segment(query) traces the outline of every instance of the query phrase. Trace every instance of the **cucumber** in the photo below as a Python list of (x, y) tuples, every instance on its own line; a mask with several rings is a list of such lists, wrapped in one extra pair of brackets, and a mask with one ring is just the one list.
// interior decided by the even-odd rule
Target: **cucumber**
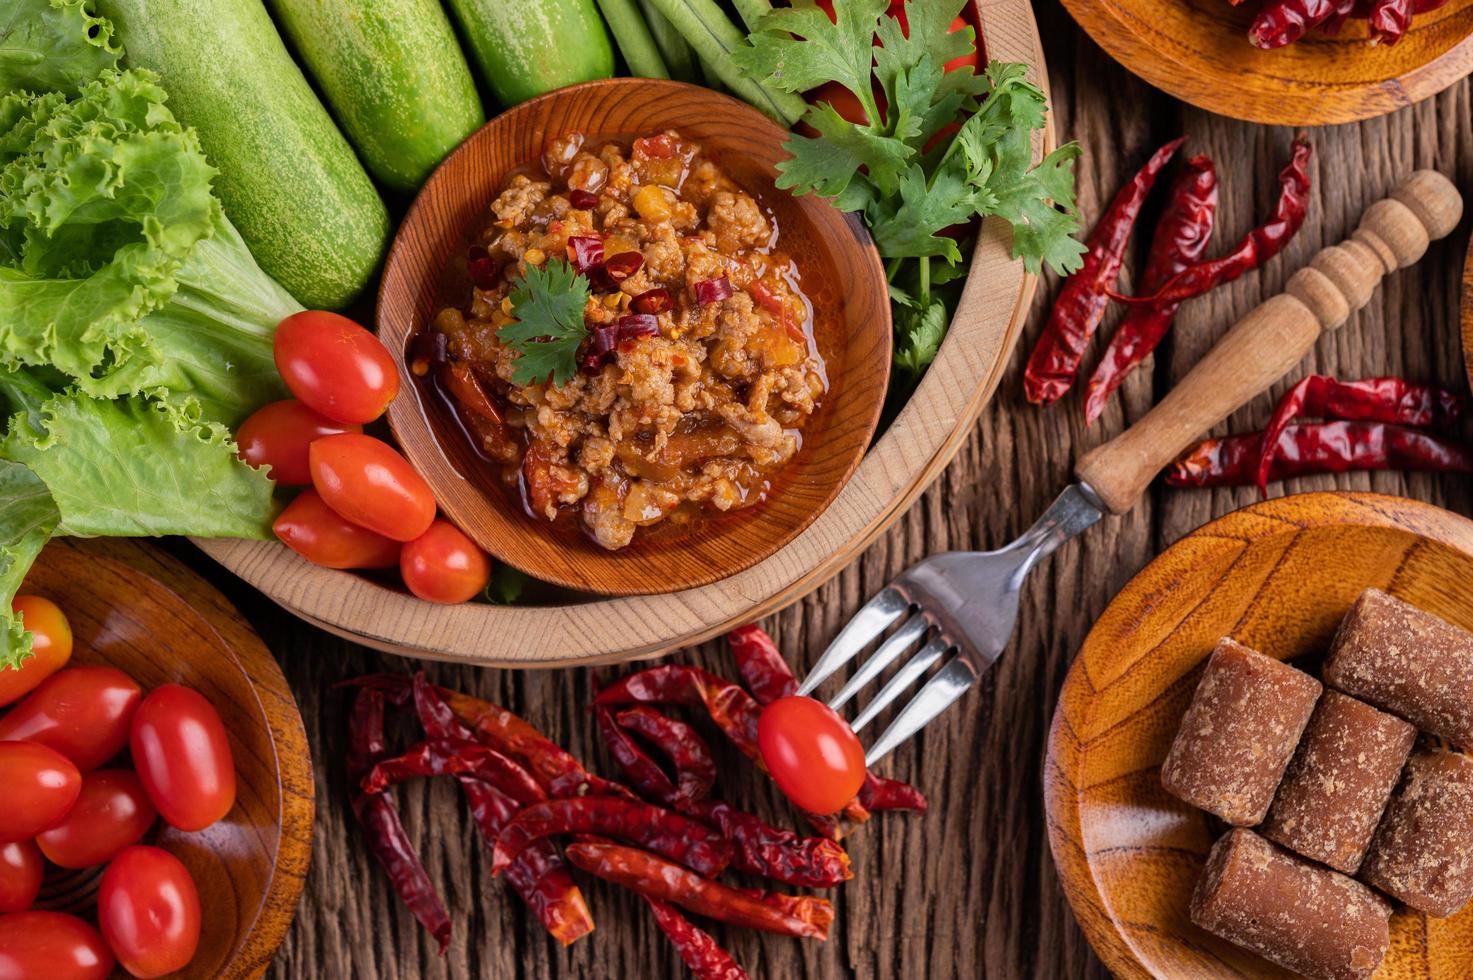
[(275, 18), (324, 95), (330, 109), (374, 178), (397, 191), (414, 191), (443, 157), (486, 120), (470, 70), (439, 0), (269, 0)]
[(488, 86), (502, 104), (507, 107), (560, 87), (589, 80), (613, 77), (614, 59), (611, 41), (592, 0), (447, 0), (459, 23)]
[(261, 267), (307, 307), (336, 308), (346, 305), (364, 287), (376, 268), (389, 234), (387, 209), (364, 169), (288, 53), (260, 0), (98, 0), (99, 12), (111, 19), (125, 50), (125, 63), (157, 72), (169, 94), (168, 105), (181, 122), (195, 128), (208, 158), (220, 172), (213, 184), (231, 221), (236, 225)]

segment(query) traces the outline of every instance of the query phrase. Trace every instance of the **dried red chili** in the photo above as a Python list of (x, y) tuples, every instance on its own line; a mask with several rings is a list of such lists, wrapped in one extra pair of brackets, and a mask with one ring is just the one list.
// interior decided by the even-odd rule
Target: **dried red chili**
[(617, 723), (611, 709), (594, 706), (593, 711), (596, 723), (607, 747), (627, 779), (639, 795), (652, 802), (673, 807), (676, 790), (675, 784), (665, 772)]
[(676, 774), (675, 793), (669, 805), (679, 808), (707, 797), (714, 785), (716, 774), (715, 763), (706, 744), (690, 726), (671, 718), (648, 706), (637, 706), (617, 713), (616, 720), (619, 726), (642, 736), (659, 749), (669, 760)]
[(718, 726), (743, 753), (755, 760), (760, 759), (756, 734), (761, 708), (746, 691), (736, 685), (697, 667), (681, 665), (660, 665), (631, 674), (595, 695), (594, 704), (604, 706), (635, 703), (650, 704), (680, 704), (704, 707)]
[(1368, 15), (1368, 32), (1369, 40), (1372, 45), (1394, 45), (1403, 37), (1409, 28), (1413, 13), (1412, 0), (1375, 0)]
[(1100, 323), (1110, 299), (1109, 289), (1117, 279), (1130, 234), (1141, 208), (1155, 180), (1184, 140), (1183, 136), (1156, 150), (1146, 164), (1120, 189), (1087, 240), (1088, 251), (1081, 269), (1064, 282), (1046, 325), (1028, 361), (1024, 382), (1027, 399), (1036, 404), (1050, 404), (1072, 388), (1085, 348)]
[(1447, 430), (1457, 422), (1462, 410), (1461, 397), (1448, 390), (1409, 382), (1399, 377), (1379, 377), (1346, 382), (1325, 375), (1309, 375), (1299, 381), (1282, 396), (1264, 433), (1263, 446), (1270, 451), (1262, 453), (1257, 470), (1256, 482), (1261, 492), (1265, 492), (1274, 455), (1281, 433), (1295, 419), (1309, 417), (1337, 420), (1354, 420), (1384, 422), (1421, 428), (1430, 427)]
[[(1421, 431), (1379, 422), (1337, 421), (1288, 426), (1280, 435), (1269, 479), (1278, 480), (1313, 474), (1386, 469), (1473, 473), (1473, 449)], [(1166, 477), (1168, 485), (1193, 487), (1244, 486), (1255, 483), (1257, 465), (1261, 455), (1263, 434), (1258, 432), (1203, 441), (1178, 460)]]
[(1282, 251), (1301, 227), (1307, 214), (1311, 184), (1307, 166), (1312, 153), (1311, 145), (1301, 137), (1294, 140), (1291, 158), (1279, 174), (1280, 192), (1273, 216), (1268, 222), (1250, 231), (1230, 253), (1217, 259), (1192, 265), (1174, 278), (1163, 288), (1148, 296), (1117, 297), (1127, 302), (1156, 305), (1191, 299), (1262, 265)]
[(831, 902), (812, 896), (774, 896), (728, 887), (648, 852), (618, 845), (595, 843), (575, 843), (566, 849), (567, 858), (573, 864), (592, 874), (641, 894), (668, 901), (698, 915), (743, 927), (792, 936), (825, 939), (834, 914)]
[(366, 793), (380, 792), (395, 784), (415, 778), (470, 774), (496, 787), (524, 806), (540, 802), (546, 798), (546, 794), (528, 771), (501, 752), (478, 742), (459, 739), (429, 739), (415, 745), (400, 755), (380, 760), (363, 777), (361, 786)]
[(384, 697), (379, 691), (365, 689), (358, 692), (350, 713), (347, 763), (351, 810), (363, 830), (370, 850), (389, 878), (397, 894), (424, 928), (435, 937), (442, 955), (450, 944), (451, 924), (448, 915), (405, 831), (396, 808), (386, 794), (365, 792), (361, 786), (362, 777), (386, 755), (384, 735)]
[(669, 902), (646, 895), (640, 895), (653, 913), (657, 924), (670, 940), (683, 961), (699, 980), (749, 980), (748, 975), (728, 952), (719, 946), (711, 936), (691, 923)]
[(499, 836), (494, 850), (492, 872), (497, 875), (533, 841), (559, 834), (594, 834), (629, 841), (710, 877), (720, 875), (731, 863), (734, 847), (722, 836), (701, 823), (679, 813), (641, 802), (609, 797), (589, 797), (548, 801), (523, 809)]
[(754, 623), (730, 631), (726, 637), (739, 673), (745, 685), (759, 704), (765, 705), (780, 698), (795, 694), (798, 688), (796, 677), (769, 634)]
[(928, 808), (928, 802), (920, 791), (910, 784), (869, 774), (858, 795), (858, 802), (869, 811), (900, 810), (910, 810), (925, 812)]
[[(1172, 181), (1168, 202), (1154, 232), (1141, 282), (1143, 292), (1157, 291), (1184, 269), (1201, 260), (1212, 234), (1218, 201), (1218, 178), (1214, 164), (1208, 157), (1198, 156), (1190, 159)], [(1118, 327), (1088, 385), (1085, 403), (1086, 425), (1091, 424), (1102, 413), (1111, 396), (1133, 368), (1151, 354), (1171, 328), (1179, 303), (1131, 307)]]
[(736, 848), (732, 864), (738, 870), (799, 887), (831, 887), (853, 878), (848, 855), (836, 841), (825, 837), (806, 837), (768, 825), (757, 816), (738, 810), (723, 802), (703, 801), (690, 807), (687, 812), (718, 828)]
[(1273, 49), (1294, 43), (1315, 27), (1332, 21), (1339, 14), (1346, 13), (1355, 0), (1270, 0), (1259, 12), (1249, 29), (1248, 36), (1252, 44), (1261, 49)]

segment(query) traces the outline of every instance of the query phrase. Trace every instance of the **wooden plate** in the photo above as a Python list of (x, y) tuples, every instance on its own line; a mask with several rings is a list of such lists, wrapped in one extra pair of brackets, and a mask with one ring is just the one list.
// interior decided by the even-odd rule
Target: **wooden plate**
[(1296, 43), (1273, 51), (1259, 50), (1247, 40), (1247, 30), (1263, 0), (1247, 0), (1235, 8), (1226, 0), (1064, 0), (1064, 5), (1092, 38), (1122, 65), (1170, 95), (1221, 115), (1265, 124), (1305, 126), (1350, 122), (1382, 115), (1434, 95), (1473, 70), (1473, 0), (1452, 0), (1440, 9), (1416, 15), (1408, 34), (1393, 46), (1369, 46), (1364, 20), (1353, 20), (1336, 36), (1314, 31)]
[(1463, 270), (1460, 310), (1462, 345), (1466, 373), (1471, 387), (1473, 385), (1473, 239), (1470, 240)]
[[(279, 666), (250, 627), (216, 590), (172, 558), (144, 544), (119, 539), (91, 541), (59, 539), (44, 550), (20, 591), (49, 597), (65, 611), (77, 641), (71, 664), (107, 664), (125, 671), (147, 690), (174, 681), (197, 689), (219, 710), (229, 735), (237, 771), (237, 803), (228, 816), (203, 832), (187, 834), (159, 824), (149, 841), (172, 852), (186, 864), (197, 884), (204, 913), (200, 947), (186, 970), (170, 976), (181, 978), (244, 978), (261, 976), (279, 947), (294, 915), (310, 861), (314, 799), (310, 752), (296, 704)], [(99, 873), (50, 871), (39, 904), (92, 917)]]
[[(1261, 502), (1209, 523), (1175, 544), (1135, 577), (1112, 602), (1091, 630), (1066, 679), (1051, 729), (1044, 779), (1051, 848), (1065, 891), (1093, 947), (1116, 976), (1215, 978), (1288, 975), (1189, 923), (1187, 904), (1213, 838), (1205, 814), (1164, 793), (1158, 771), (1200, 675), (1200, 665), (1225, 634), (1278, 659), (1322, 654), (1353, 599), (1368, 586), (1381, 588), (1462, 627), (1473, 629), (1473, 522), (1428, 504), (1369, 493), (1308, 493)], [(1473, 907), (1439, 921), (1403, 909), (1392, 918), (1392, 948), (1377, 980), (1473, 975)]]
[[(918, 390), (829, 508), (785, 549), (748, 569), (716, 584), (664, 595), (617, 599), (554, 607), (431, 606), (357, 576), (313, 567), (276, 543), (215, 540), (197, 543), (233, 572), (303, 619), (351, 640), (402, 655), (498, 666), (554, 666), (644, 658), (702, 641), (796, 601), (839, 572), (902, 515), (951, 460), (994, 391), (1021, 332), (1037, 282), (1011, 257), (1008, 227), (988, 221), (974, 251), (970, 275), (948, 338)], [(990, 0), (979, 5), (988, 57), (1030, 65), (1029, 79), (1047, 87), (1047, 70), (1029, 0)], [(1055, 145), (1051, 129), (1037, 147), (1040, 154)]]

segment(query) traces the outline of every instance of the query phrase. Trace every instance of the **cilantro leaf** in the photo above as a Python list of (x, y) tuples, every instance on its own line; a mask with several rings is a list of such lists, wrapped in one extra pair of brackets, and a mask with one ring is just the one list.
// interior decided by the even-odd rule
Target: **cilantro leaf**
[(947, 332), (948, 318), (945, 304), (937, 299), (921, 310), (910, 310), (898, 321), (894, 359), (897, 366), (918, 378), (935, 358)]
[[(847, 121), (826, 101), (809, 107), (803, 119), (821, 135), (816, 139), (793, 135), (784, 146), (794, 155), (777, 166), (781, 174), (776, 186), (801, 194), (811, 192), (823, 197), (839, 197), (856, 175), (866, 177), (883, 196), (897, 193), (901, 174), (905, 169), (912, 152), (905, 142), (878, 133), (870, 127), (858, 127)], [(866, 167), (867, 174), (860, 174), (860, 166)]]
[(520, 386), (540, 383), (550, 376), (556, 385), (565, 384), (576, 373), (578, 348), (589, 332), (582, 316), (590, 294), (589, 281), (581, 274), (576, 274), (568, 262), (556, 258), (541, 266), (529, 266), (510, 294), (513, 315), (518, 319), (498, 329), (498, 338), (519, 353), (513, 367), (512, 382)]
[(899, 198), (877, 199), (866, 211), (866, 220), (881, 256), (886, 258), (932, 256), (941, 256), (954, 263), (962, 259), (955, 240), (934, 234), (948, 227), (968, 220), (976, 211), (975, 191), (967, 182), (961, 165), (948, 166), (929, 183), (919, 164), (912, 164), (901, 180)]
[(873, 38), (887, 7), (887, 0), (833, 0), (834, 20), (810, 1), (804, 5), (774, 10), (762, 16), (748, 44), (731, 52), (739, 68), (759, 82), (786, 92), (804, 92), (834, 80), (853, 92), (867, 109), (873, 106), (871, 75)]

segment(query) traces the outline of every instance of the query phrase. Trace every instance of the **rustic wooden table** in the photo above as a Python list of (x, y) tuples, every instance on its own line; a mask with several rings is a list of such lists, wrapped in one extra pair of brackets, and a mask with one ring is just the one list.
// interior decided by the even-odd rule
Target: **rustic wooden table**
[[(848, 841), (857, 876), (838, 892), (839, 918), (825, 945), (718, 928), (715, 933), (756, 977), (964, 978), (1104, 976), (1063, 899), (1046, 844), (1040, 777), (1053, 704), (1067, 667), (1094, 619), (1125, 582), (1157, 553), (1201, 523), (1253, 501), (1252, 491), (1177, 491), (1156, 487), (1146, 502), (1065, 547), (1034, 574), (1024, 593), (1018, 636), (979, 690), (892, 759), (889, 773), (919, 783), (933, 803), (927, 816), (882, 815)], [(489, 860), (451, 784), (412, 784), (400, 795), (405, 821), (452, 913), (456, 929), (449, 953), (440, 959), (366, 854), (348, 812), (342, 785), (347, 697), (331, 683), (362, 672), (421, 666), (347, 644), (302, 624), (196, 555), (199, 566), (237, 602), (281, 661), (300, 701), (317, 769), (318, 812), (313, 866), (297, 920), (274, 965), (274, 976), (349, 978), (490, 977), (545, 978), (680, 977), (688, 974), (633, 897), (597, 882), (585, 885), (600, 928), (568, 950), (557, 947), (489, 872)], [(1024, 403), (1018, 373), (1055, 289), (1052, 280), (1040, 288), (1030, 327), (996, 398), (948, 471), (892, 531), (833, 582), (765, 624), (797, 664), (806, 667), (862, 602), (901, 569), (936, 550), (994, 548), (1023, 530), (1066, 482), (1075, 456), (1138, 417), (1233, 323), (1319, 248), (1349, 233), (1362, 208), (1413, 168), (1433, 166), (1473, 190), (1473, 85), (1466, 79), (1438, 97), (1379, 120), (1313, 131), (1315, 194), (1308, 222), (1283, 259), (1186, 307), (1153, 369), (1137, 372), (1098, 426), (1084, 430), (1077, 395), (1045, 411)], [(1055, 126), (1086, 147), (1078, 175), (1081, 204), (1090, 218), (1151, 149), (1181, 132), (1219, 164), (1223, 186), (1220, 239), (1235, 238), (1270, 207), (1292, 132), (1239, 123), (1191, 109), (1136, 80), (1087, 39), (1053, 0), (1040, 0), (1037, 10), (1051, 69)], [(1466, 387), (1457, 337), (1458, 283), (1470, 220), (1412, 270), (1393, 276), (1349, 326), (1323, 341), (1305, 368), (1351, 377), (1390, 373)], [(427, 664), (431, 679), (503, 702), (597, 765), (610, 765), (589, 739), (587, 670), (517, 673)], [(1473, 496), (1466, 478), (1378, 474), (1304, 480), (1273, 492), (1349, 487), (1412, 496), (1473, 515)], [(727, 794), (777, 814), (766, 780), (729, 779)], [(1264, 396), (1233, 417), (1225, 430), (1262, 426), (1273, 401)], [(718, 643), (679, 656), (722, 670), (729, 669)]]

